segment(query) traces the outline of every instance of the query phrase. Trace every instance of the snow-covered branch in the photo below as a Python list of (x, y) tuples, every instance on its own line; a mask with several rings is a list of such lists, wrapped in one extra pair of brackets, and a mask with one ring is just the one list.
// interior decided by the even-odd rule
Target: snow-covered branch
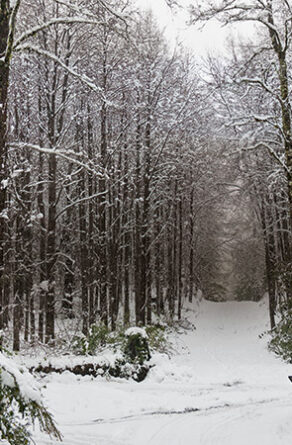
[(41, 55), (50, 59), (55, 62), (71, 75), (79, 80), (93, 91), (101, 95), (104, 91), (99, 87), (89, 78), (84, 74), (80, 74), (72, 68), (60, 60), (57, 56), (50, 52), (42, 49), (33, 45), (27, 44), (26, 45), (22, 45), (18, 47), (17, 51), (25, 51), (31, 53), (35, 53)]
[(260, 141), (262, 142), (259, 142), (254, 145), (243, 148), (244, 151), (248, 151), (255, 150), (259, 149), (264, 148), (268, 151), (281, 167), (288, 173), (290, 171), (285, 163), (272, 147), (264, 142)]
[(105, 23), (101, 21), (86, 18), (78, 17), (56, 17), (44, 23), (34, 27), (27, 31), (22, 34), (14, 43), (13, 50), (15, 50), (25, 41), (34, 36), (38, 33), (54, 25), (59, 24), (85, 24), (99, 26), (105, 25)]
[(239, 80), (238, 83), (246, 83), (260, 86), (261, 87), (268, 93), (274, 97), (281, 103), (282, 103), (281, 97), (272, 90), (262, 79), (258, 78), (249, 78), (245, 77)]
[(33, 144), (22, 142), (10, 142), (9, 145), (11, 148), (15, 148), (23, 150), (24, 149), (31, 149), (48, 155), (52, 155), (57, 156), (64, 159), (85, 169), (91, 173), (98, 176), (103, 176), (104, 174), (100, 169), (99, 171), (92, 168), (86, 163), (75, 158), (78, 157), (78, 153), (76, 153), (70, 150), (64, 150), (48, 148)]

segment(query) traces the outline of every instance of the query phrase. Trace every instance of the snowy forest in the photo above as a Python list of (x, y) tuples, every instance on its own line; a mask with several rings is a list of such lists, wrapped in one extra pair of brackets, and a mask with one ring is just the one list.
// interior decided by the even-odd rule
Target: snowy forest
[[(0, 396), (0, 442), (21, 445), (29, 444), (26, 428), (13, 420), (16, 412), (40, 421), (40, 429), (56, 437), (47, 443), (40, 432), (37, 445), (50, 444), (61, 437), (52, 417), (44, 406), (29, 372), (18, 370), (19, 361), (34, 372), (40, 356), (82, 355), (91, 359), (71, 366), (64, 357), (59, 364), (41, 364), (39, 370), (47, 374), (66, 369), (82, 375), (98, 376), (96, 355), (115, 342), (135, 368), (125, 371), (125, 357), (107, 369), (112, 377), (125, 377), (140, 381), (159, 368), (159, 360), (154, 364), (148, 361), (154, 353), (169, 355), (168, 340), (182, 329), (187, 338), (199, 335), (195, 313), (202, 311), (212, 330), (217, 322), (216, 310), (234, 330), (248, 306), (254, 309), (242, 317), (259, 317), (257, 336), (269, 331), (269, 353), (265, 349), (267, 363), (275, 363), (288, 375), (288, 365), (274, 358), (272, 352), (292, 364), (292, 137), (291, 133), (292, 29), (292, 4), (290, 0), (164, 1), (174, 16), (184, 9), (189, 27), (199, 27), (213, 20), (234, 28), (245, 23), (254, 23), (254, 31), (248, 38), (226, 39), (225, 56), (207, 55), (202, 60), (180, 42), (168, 42), (152, 9), (144, 11), (132, 0), (0, 0)], [(146, 443), (139, 438), (117, 442), (105, 435), (98, 444)], [(285, 445), (288, 435), (282, 439), (275, 433), (270, 443)], [(240, 444), (231, 440), (216, 442), (199, 439), (197, 443)], [(176, 369), (168, 374), (184, 380), (187, 375)], [(89, 437), (78, 445), (95, 445), (93, 437)], [(11, 413), (8, 408), (14, 399), (20, 406)], [(164, 440), (152, 444), (179, 444), (177, 440)], [(7, 351), (19, 352), (14, 364)], [(183, 407), (182, 413), (196, 412), (197, 408)], [(205, 340), (203, 335), (196, 345), (199, 349)], [(257, 315), (266, 303), (265, 316)]]

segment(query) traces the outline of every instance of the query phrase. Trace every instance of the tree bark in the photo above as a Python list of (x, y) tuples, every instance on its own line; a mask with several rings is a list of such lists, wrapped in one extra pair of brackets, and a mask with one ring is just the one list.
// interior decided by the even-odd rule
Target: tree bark
[(11, 11), (10, 9), (9, 0), (1, 0), (0, 19), (0, 330), (3, 329), (3, 320), (4, 302), (5, 298), (4, 294), (5, 284), (5, 268), (4, 261), (5, 255), (6, 221), (7, 217), (5, 213), (6, 205), (6, 192), (8, 176), (7, 157), (7, 117), (8, 95), (9, 73), (9, 61), (5, 60), (4, 56), (6, 52), (9, 32), (9, 23)]

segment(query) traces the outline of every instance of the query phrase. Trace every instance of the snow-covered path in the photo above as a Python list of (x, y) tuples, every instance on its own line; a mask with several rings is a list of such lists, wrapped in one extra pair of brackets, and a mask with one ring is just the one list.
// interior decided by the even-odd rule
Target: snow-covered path
[[(167, 357), (156, 359), (157, 365), (144, 382), (108, 381), (101, 379), (79, 378), (70, 374), (47, 376), (45, 395), (49, 406), (64, 436), (64, 445), (205, 445), (288, 445), (292, 439), (292, 386), (286, 376), (292, 373), (291, 366), (282, 363), (266, 350), (266, 339), (259, 339), (258, 335), (266, 329), (268, 317), (266, 304), (229, 302), (225, 303), (202, 302), (198, 315), (190, 311), (190, 319), (198, 328), (175, 337), (177, 353), (170, 361)], [(56, 444), (53, 440), (35, 432), (36, 445)]]

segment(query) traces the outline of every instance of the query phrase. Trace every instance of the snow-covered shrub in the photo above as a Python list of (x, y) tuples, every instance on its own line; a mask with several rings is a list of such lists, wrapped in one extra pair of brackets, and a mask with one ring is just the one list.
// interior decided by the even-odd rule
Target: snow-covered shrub
[(43, 405), (40, 392), (32, 375), (25, 369), (16, 365), (13, 360), (0, 351), (0, 439), (5, 440), (12, 445), (27, 445), (31, 443), (31, 438), (28, 425), (38, 419), (41, 429), (45, 432), (61, 440), (61, 436), (54, 423), (52, 417)]
[[(123, 327), (120, 326), (116, 331), (112, 332), (103, 324), (98, 325), (94, 324), (90, 328), (87, 336), (83, 335), (74, 336), (73, 343), (73, 348), (74, 352), (80, 355), (94, 355), (99, 351), (107, 347), (109, 347), (115, 351), (120, 351), (124, 352), (132, 348), (135, 343), (135, 339), (131, 340), (128, 338), (133, 334), (139, 334), (142, 338), (146, 339), (148, 350), (153, 350), (161, 352), (166, 352), (167, 347), (166, 332), (166, 326), (159, 324), (148, 326), (144, 329), (144, 328), (133, 327), (129, 328), (125, 331)], [(130, 358), (133, 354), (133, 350), (132, 353), (125, 352)], [(142, 344), (143, 340), (140, 341), (137, 337), (137, 342)], [(137, 346), (138, 350), (141, 346)]]
[(137, 327), (133, 327), (127, 329), (125, 333), (126, 340), (125, 342), (124, 351), (123, 351), (127, 361), (131, 363), (137, 363), (141, 365), (146, 361), (151, 358), (148, 341), (148, 336), (145, 329)]
[(269, 349), (281, 357), (287, 362), (292, 364), (292, 310), (286, 310), (283, 314), (281, 319), (279, 323), (277, 324), (275, 328), (270, 331), (272, 338), (269, 343)]
[(134, 363), (130, 363), (124, 359), (125, 360), (117, 360), (115, 364), (115, 368), (110, 371), (110, 375), (117, 377), (128, 379), (132, 379), (138, 382), (140, 382), (144, 380), (149, 372), (150, 366), (147, 362), (147, 364)]

